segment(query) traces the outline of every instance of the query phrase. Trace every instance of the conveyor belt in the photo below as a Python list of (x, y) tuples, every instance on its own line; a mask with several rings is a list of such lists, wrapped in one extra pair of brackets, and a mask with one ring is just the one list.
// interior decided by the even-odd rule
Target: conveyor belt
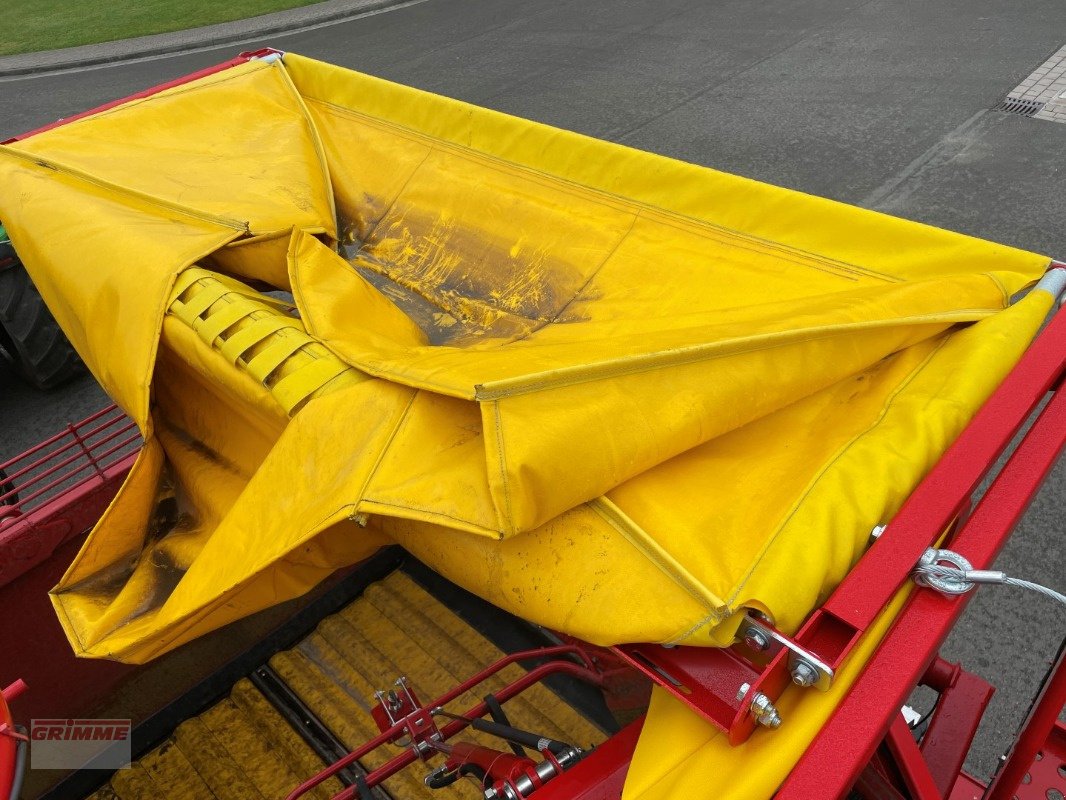
[[(390, 687), (395, 679), (404, 674), (423, 701), (438, 696), (504, 655), (493, 644), (404, 573), (397, 571), (373, 585), (343, 610), (324, 619), (312, 633), (290, 650), (277, 653), (269, 662), (270, 669), (344, 747), (351, 750), (379, 733), (370, 715), (375, 690)], [(248, 678), (239, 680), (228, 697), (196, 717), (183, 722), (167, 740), (125, 770), (116, 771), (109, 784), (92, 795), (90, 800), (156, 800), (160, 797), (230, 800), (240, 798), (281, 798), (303, 780), (322, 769), (324, 762)], [(602, 742), (605, 734), (548, 689), (538, 685), (504, 706), (513, 725), (585, 747)], [(480, 798), (482, 793), (468, 780), (433, 792), (421, 780), (432, 766), (414, 765), (385, 782), (384, 789), (395, 800), (411, 798)], [(513, 665), (483, 685), (477, 695), (466, 695), (450, 706), (456, 713), (476, 703), (485, 694), (522, 675), (521, 667)], [(368, 771), (401, 751), (390, 746), (371, 754), (361, 766)], [(474, 739), (498, 749), (507, 749), (500, 741), (470, 730), (459, 738)], [(308, 797), (327, 798), (343, 787), (333, 778)]]

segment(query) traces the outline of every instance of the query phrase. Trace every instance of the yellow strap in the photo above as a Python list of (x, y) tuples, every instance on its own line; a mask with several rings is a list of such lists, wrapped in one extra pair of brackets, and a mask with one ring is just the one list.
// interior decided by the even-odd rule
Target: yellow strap
[(213, 346), (214, 341), (226, 330), (248, 315), (250, 311), (247, 303), (232, 302), (209, 312), (205, 319), (196, 321), (193, 327), (201, 338), (208, 344)]
[(190, 326), (195, 326), (195, 320), (201, 316), (208, 308), (229, 291), (219, 283), (207, 281), (199, 282), (200, 290), (196, 295), (187, 301), (181, 302), (180, 308), (176, 308), (180, 301), (175, 301), (171, 307), (175, 314)]
[(175, 284), (171, 292), (171, 298), (177, 298), (195, 283), (205, 277), (205, 271), (195, 266), (185, 270), (178, 275), (175, 280)]
[(301, 336), (279, 336), (277, 341), (272, 343), (248, 362), (247, 371), (257, 380), (264, 383), (269, 375), (276, 369), (291, 355), (308, 343), (307, 339)]
[(219, 349), (223, 356), (231, 363), (235, 363), (247, 350), (284, 328), (298, 329), (300, 325), (297, 321), (290, 318), (271, 315), (258, 316), (248, 316), (249, 324), (235, 332), (222, 343)]
[(271, 389), (271, 393), (283, 407), (289, 413), (314, 392), (333, 379), (351, 368), (337, 358), (316, 358), (315, 360), (278, 381)]

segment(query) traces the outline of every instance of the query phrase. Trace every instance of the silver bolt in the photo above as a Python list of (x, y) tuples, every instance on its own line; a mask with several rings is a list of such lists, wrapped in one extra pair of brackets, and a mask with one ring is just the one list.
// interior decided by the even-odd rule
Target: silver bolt
[[(758, 724), (772, 728), (778, 728), (781, 723), (780, 715), (771, 700), (761, 692), (755, 692), (749, 710)], [(751, 689), (751, 685), (743, 682), (738, 691), (736, 697), (738, 701), (742, 701)]]
[(871, 539), (876, 541), (883, 533), (887, 526), (885, 525), (875, 525), (871, 532)]
[(763, 632), (754, 627), (748, 627), (744, 634), (744, 641), (747, 646), (753, 650), (760, 652), (765, 651), (769, 646), (769, 639)]
[(791, 672), (792, 680), (795, 685), (802, 687), (809, 687), (815, 684), (818, 679), (818, 671), (808, 663), (801, 660), (796, 663)]
[(758, 691), (754, 697), (750, 706), (750, 710), (757, 723), (766, 727), (772, 728), (776, 728), (780, 726), (782, 721), (777, 709), (767, 696)]

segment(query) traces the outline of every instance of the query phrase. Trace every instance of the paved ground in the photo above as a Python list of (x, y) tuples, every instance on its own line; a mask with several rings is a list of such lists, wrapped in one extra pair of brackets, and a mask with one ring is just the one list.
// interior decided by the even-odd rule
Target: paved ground
[[(269, 44), (480, 104), (657, 152), (1065, 258), (1066, 124), (1007, 115), (988, 110), (1066, 42), (1066, 6), (1061, 0), (900, 2), (888, 0), (770, 0), (754, 5), (746, 0), (550, 0), (534, 4), (518, 0), (429, 0), (423, 3), (325, 28), (270, 39)], [(945, 651), (1002, 687), (990, 709), (969, 767), (986, 776), (1018, 723), (1064, 633), (1063, 616), (1046, 601), (1005, 587), (982, 590)], [(0, 138), (224, 59), (240, 48), (230, 46), (181, 56), (37, 78), (0, 80)], [(1060, 467), (1054, 474), (1000, 560), (1000, 569), (1063, 589), (1065, 559), (1061, 536), (1066, 472)], [(88, 378), (53, 396), (22, 390), (0, 393), (0, 457), (17, 451), (70, 418), (87, 413), (103, 400)]]

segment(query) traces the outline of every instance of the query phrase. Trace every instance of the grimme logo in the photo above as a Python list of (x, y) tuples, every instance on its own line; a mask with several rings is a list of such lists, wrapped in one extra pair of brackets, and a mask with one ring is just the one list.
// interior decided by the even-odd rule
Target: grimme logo
[(30, 743), (31, 769), (71, 769), (88, 768), (113, 770), (129, 766), (131, 759), (130, 731), (132, 722), (128, 719), (32, 719), (30, 729)]

